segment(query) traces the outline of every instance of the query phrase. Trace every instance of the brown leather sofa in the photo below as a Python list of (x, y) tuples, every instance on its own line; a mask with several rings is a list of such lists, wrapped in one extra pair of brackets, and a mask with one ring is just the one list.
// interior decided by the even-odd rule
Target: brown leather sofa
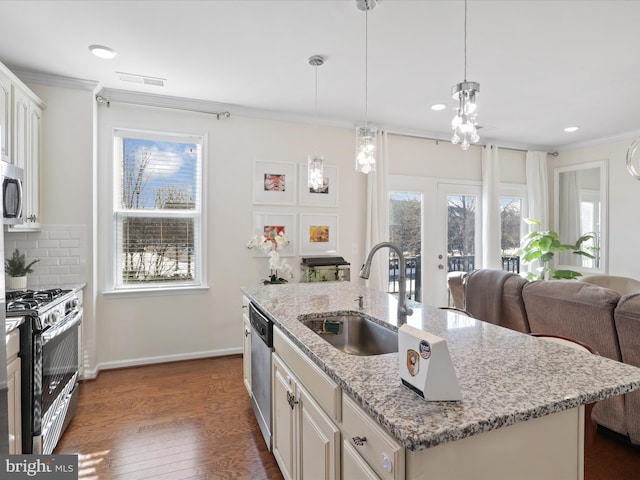
[[(473, 317), (525, 333), (538, 333), (556, 335), (580, 341), (592, 347), (602, 356), (640, 367), (640, 292), (621, 295), (612, 289), (585, 282), (556, 280), (530, 282), (517, 275), (487, 269), (474, 271), (466, 275), (452, 275), (447, 279), (457, 308), (464, 309)], [(592, 418), (599, 424), (630, 438), (633, 443), (640, 445), (640, 391), (597, 402), (592, 413)]]

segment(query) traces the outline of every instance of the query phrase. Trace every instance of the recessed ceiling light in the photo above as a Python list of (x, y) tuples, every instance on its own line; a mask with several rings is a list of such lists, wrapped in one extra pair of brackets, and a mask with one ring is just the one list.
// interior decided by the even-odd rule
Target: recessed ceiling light
[(581, 127), (577, 126), (569, 126), (565, 128), (564, 127), (564, 131), (570, 133), (577, 131)]
[(430, 108), (435, 111), (440, 111), (446, 109), (446, 105), (444, 104), (432, 104)]
[(88, 48), (94, 55), (100, 58), (107, 59), (112, 59), (117, 56), (117, 52), (111, 48), (106, 46), (100, 45), (90, 45)]

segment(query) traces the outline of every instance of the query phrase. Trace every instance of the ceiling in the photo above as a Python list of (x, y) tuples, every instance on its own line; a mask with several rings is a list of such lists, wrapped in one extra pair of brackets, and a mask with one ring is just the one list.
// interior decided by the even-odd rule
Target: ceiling
[[(318, 67), (318, 122), (354, 126), (365, 119), (365, 13), (356, 7), (356, 0), (117, 1), (5, 1), (0, 1), (0, 61), (15, 69), (97, 81), (103, 87), (225, 103), (233, 115), (234, 107), (315, 121), (315, 68), (307, 64), (310, 56), (318, 53), (326, 57), (325, 65)], [(468, 1), (467, 79), (481, 84), (478, 106), (481, 142), (493, 141), (504, 146), (560, 150), (587, 143), (635, 137), (640, 130), (640, 57), (638, 53), (640, 1), (557, 1)], [(450, 94), (451, 87), (464, 79), (464, 1), (382, 0), (368, 15), (368, 121), (392, 130), (438, 138), (450, 138), (450, 124), (455, 104)], [(121, 82), (115, 71), (167, 79), (164, 87)], [(114, 60), (97, 59), (87, 50), (90, 44), (103, 44), (118, 51)], [(429, 109), (433, 103), (446, 103), (447, 109), (437, 112)], [(562, 130), (569, 125), (580, 125), (580, 130), (570, 134)]]

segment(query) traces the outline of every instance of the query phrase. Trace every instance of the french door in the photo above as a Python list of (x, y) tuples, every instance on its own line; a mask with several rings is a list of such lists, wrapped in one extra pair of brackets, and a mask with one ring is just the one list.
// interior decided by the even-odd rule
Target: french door
[[(390, 239), (397, 242), (402, 238), (402, 248), (406, 251), (405, 245), (415, 246), (410, 255), (417, 256), (414, 250), (419, 249), (417, 268), (409, 273), (420, 277), (418, 281), (420, 288), (419, 302), (435, 306), (445, 306), (449, 304), (447, 284), (447, 273), (451, 270), (468, 270), (479, 267), (481, 255), (481, 188), (478, 184), (464, 183), (449, 183), (430, 178), (390, 176), (389, 182), (390, 198)], [(401, 209), (397, 206), (404, 200), (406, 204)], [(398, 231), (402, 231), (405, 237), (398, 237)]]
[(433, 280), (435, 305), (442, 306), (450, 304), (447, 286), (447, 274), (452, 271), (470, 271), (481, 266), (482, 253), (481, 248), (482, 231), (481, 190), (480, 185), (439, 183), (437, 187), (437, 200), (436, 204), (438, 219), (436, 223), (438, 231), (434, 232), (436, 250), (434, 254), (437, 261), (437, 267), (433, 270), (434, 276)]

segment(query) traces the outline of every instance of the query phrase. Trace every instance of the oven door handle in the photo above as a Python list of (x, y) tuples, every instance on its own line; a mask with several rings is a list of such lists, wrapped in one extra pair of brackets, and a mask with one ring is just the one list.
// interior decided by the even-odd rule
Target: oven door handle
[(43, 346), (53, 339), (63, 334), (69, 330), (75, 327), (81, 323), (83, 310), (81, 309), (76, 310), (76, 311), (60, 324), (55, 327), (50, 329), (43, 332), (41, 337)]

